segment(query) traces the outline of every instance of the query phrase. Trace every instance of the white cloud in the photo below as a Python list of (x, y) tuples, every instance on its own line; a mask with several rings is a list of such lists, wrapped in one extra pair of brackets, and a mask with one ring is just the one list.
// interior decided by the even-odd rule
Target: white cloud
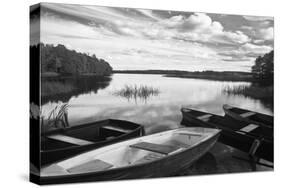
[(248, 53), (263, 54), (267, 53), (272, 50), (272, 47), (264, 45), (257, 45), (249, 43), (245, 43), (247, 44), (242, 45), (240, 49), (243, 51), (241, 52)]
[(175, 37), (185, 39), (183, 40), (188, 40), (202, 42), (227, 43), (240, 44), (245, 43), (250, 41), (250, 38), (241, 31), (225, 31), (224, 28), (220, 22), (214, 21), (206, 14), (202, 13), (196, 13), (186, 18), (181, 15), (171, 17), (171, 18), (161, 21), (160, 24), (169, 29), (174, 29), (178, 31)]
[(264, 40), (260, 39), (256, 39), (258, 40), (253, 40), (253, 43), (257, 44), (261, 44), (264, 43)]
[(271, 27), (267, 28), (261, 29), (256, 32), (256, 36), (262, 39), (267, 40), (273, 40), (274, 36), (274, 32), (273, 27)]
[[(188, 16), (181, 15), (173, 16), (167, 19), (150, 10), (134, 10), (126, 11), (125, 9), (98, 7), (86, 6), (82, 7), (71, 5), (64, 7), (53, 5), (56, 11), (60, 11), (73, 15), (68, 19), (59, 15), (47, 15), (42, 17), (42, 43), (63, 44), (73, 49), (83, 52), (95, 53), (98, 57), (109, 61), (113, 68), (118, 69), (145, 69), (149, 68), (157, 69), (166, 68), (188, 70), (204, 70), (208, 69), (219, 70), (226, 70), (230, 67), (237, 67), (237, 70), (245, 70), (245, 64), (250, 64), (253, 58), (257, 54), (264, 54), (272, 49), (268, 46), (258, 45), (262, 39), (255, 37), (252, 39), (248, 36), (255, 36), (246, 31), (248, 25), (237, 27), (240, 31), (229, 30), (223, 26), (223, 22), (213, 21), (209, 15), (202, 13), (195, 13)], [(270, 29), (260, 30), (259, 35), (268, 40), (274, 36), (270, 34)], [(250, 24), (254, 31), (258, 31), (259, 27)], [(224, 60), (228, 60), (227, 65)], [(172, 15), (167, 13), (167, 16)]]
[(253, 21), (262, 21), (269, 20), (273, 20), (273, 17), (258, 16), (243, 16), (246, 20)]

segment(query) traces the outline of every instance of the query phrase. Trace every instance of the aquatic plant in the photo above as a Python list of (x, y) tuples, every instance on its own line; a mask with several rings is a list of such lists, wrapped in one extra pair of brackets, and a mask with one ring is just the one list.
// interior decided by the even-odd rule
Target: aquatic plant
[(223, 91), (228, 94), (239, 95), (243, 95), (247, 97), (251, 97), (255, 99), (259, 99), (269, 97), (273, 97), (273, 86), (266, 87), (262, 87), (250, 85), (251, 86), (238, 85), (240, 86), (234, 87), (228, 87), (230, 86), (225, 87)]
[(273, 98), (274, 100), (273, 94), (274, 96), (273, 86), (261, 87), (263, 86), (258, 86), (251, 84), (253, 85), (248, 86), (244, 86), (230, 87), (229, 86), (224, 88), (223, 92), (227, 94), (228, 95), (240, 95), (254, 99), (259, 100), (266, 106), (273, 110)]
[(64, 128), (68, 127), (69, 126), (68, 119), (68, 113), (67, 111), (69, 106), (68, 103), (64, 103), (62, 104), (56, 105), (49, 113), (46, 117), (42, 115), (39, 117), (41, 117), (40, 120), (42, 131), (43, 132), (50, 129), (63, 127)]
[(140, 85), (141, 86), (133, 85), (125, 85), (124, 88), (121, 89), (114, 92), (113, 95), (118, 96), (120, 96), (128, 99), (128, 101), (132, 99), (134, 99), (136, 103), (138, 98), (144, 101), (145, 103), (147, 100), (147, 99), (153, 96), (158, 96), (160, 92), (161, 91), (157, 88), (155, 88), (150, 86)]

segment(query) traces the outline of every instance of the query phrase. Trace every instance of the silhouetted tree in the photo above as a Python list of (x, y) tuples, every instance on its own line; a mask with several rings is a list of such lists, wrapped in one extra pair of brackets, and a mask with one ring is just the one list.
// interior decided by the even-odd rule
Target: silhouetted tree
[(272, 51), (268, 53), (263, 56), (260, 56), (255, 60), (255, 64), (256, 65), (252, 66), (252, 73), (253, 73), (255, 78), (263, 80), (273, 80), (274, 70), (274, 52), (272, 49)]

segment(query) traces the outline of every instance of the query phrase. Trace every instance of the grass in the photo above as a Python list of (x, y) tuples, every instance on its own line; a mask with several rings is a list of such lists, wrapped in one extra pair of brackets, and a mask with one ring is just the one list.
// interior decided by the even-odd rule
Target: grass
[(273, 86), (262, 87), (256, 86), (252, 86), (252, 85), (250, 86), (238, 86), (233, 88), (231, 87), (226, 87), (224, 90), (224, 92), (228, 94), (239, 95), (243, 95), (247, 97), (250, 97), (255, 99), (272, 98), (273, 98)]
[(116, 91), (113, 93), (114, 95), (123, 97), (128, 99), (129, 100), (133, 99), (136, 101), (138, 100), (136, 99), (141, 99), (145, 101), (150, 97), (159, 95), (160, 92), (159, 89), (148, 86), (139, 85), (141, 86), (133, 85), (125, 85), (124, 88), (120, 89), (121, 90)]
[(224, 92), (230, 95), (243, 95), (243, 96), (258, 100), (260, 100), (263, 105), (264, 103), (264, 105), (272, 110), (273, 110), (274, 104), (274, 89), (272, 85), (270, 86), (259, 86), (252, 85), (248, 86), (238, 86), (233, 88), (229, 87), (224, 88)]
[(52, 129), (61, 128), (65, 128), (69, 126), (68, 121), (67, 113), (69, 104), (68, 106), (67, 102), (62, 104), (58, 105), (53, 109), (52, 109), (46, 117), (42, 115), (41, 116), (41, 121), (40, 119), (41, 125), (41, 131), (44, 132), (45, 132)]
[(56, 81), (44, 81), (43, 83), (42, 81), (41, 91), (41, 95), (42, 97), (55, 95), (60, 94), (68, 93), (74, 90), (75, 89), (73, 85)]

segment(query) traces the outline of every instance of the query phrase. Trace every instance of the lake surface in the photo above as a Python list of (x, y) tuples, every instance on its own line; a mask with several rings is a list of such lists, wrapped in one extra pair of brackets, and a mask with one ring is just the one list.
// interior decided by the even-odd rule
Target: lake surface
[[(247, 82), (233, 82), (215, 81), (199, 79), (165, 77), (161, 75), (143, 74), (113, 74), (111, 78), (96, 80), (96, 78), (88, 78), (82, 82), (73, 82), (75, 87), (83, 87), (88, 89), (81, 89), (73, 93), (68, 93), (66, 98), (62, 98), (62, 101), (68, 102), (69, 106), (68, 111), (69, 121), (71, 125), (75, 125), (88, 122), (110, 118), (121, 119), (132, 121), (141, 124), (145, 126), (146, 133), (149, 134), (179, 127), (182, 117), (180, 110), (184, 106), (221, 115), (224, 114), (222, 107), (223, 104), (229, 104), (240, 107), (267, 114), (273, 114), (272, 110), (266, 107), (260, 100), (256, 100), (240, 95), (230, 95), (224, 92), (225, 87), (236, 87), (242, 85), (247, 86), (251, 84)], [(155, 88), (159, 90), (158, 95), (147, 96), (125, 97), (114, 94), (123, 89), (126, 85), (133, 86), (147, 86)], [(59, 97), (45, 98), (44, 104), (42, 108), (43, 115), (47, 115), (53, 108), (61, 102)]]

